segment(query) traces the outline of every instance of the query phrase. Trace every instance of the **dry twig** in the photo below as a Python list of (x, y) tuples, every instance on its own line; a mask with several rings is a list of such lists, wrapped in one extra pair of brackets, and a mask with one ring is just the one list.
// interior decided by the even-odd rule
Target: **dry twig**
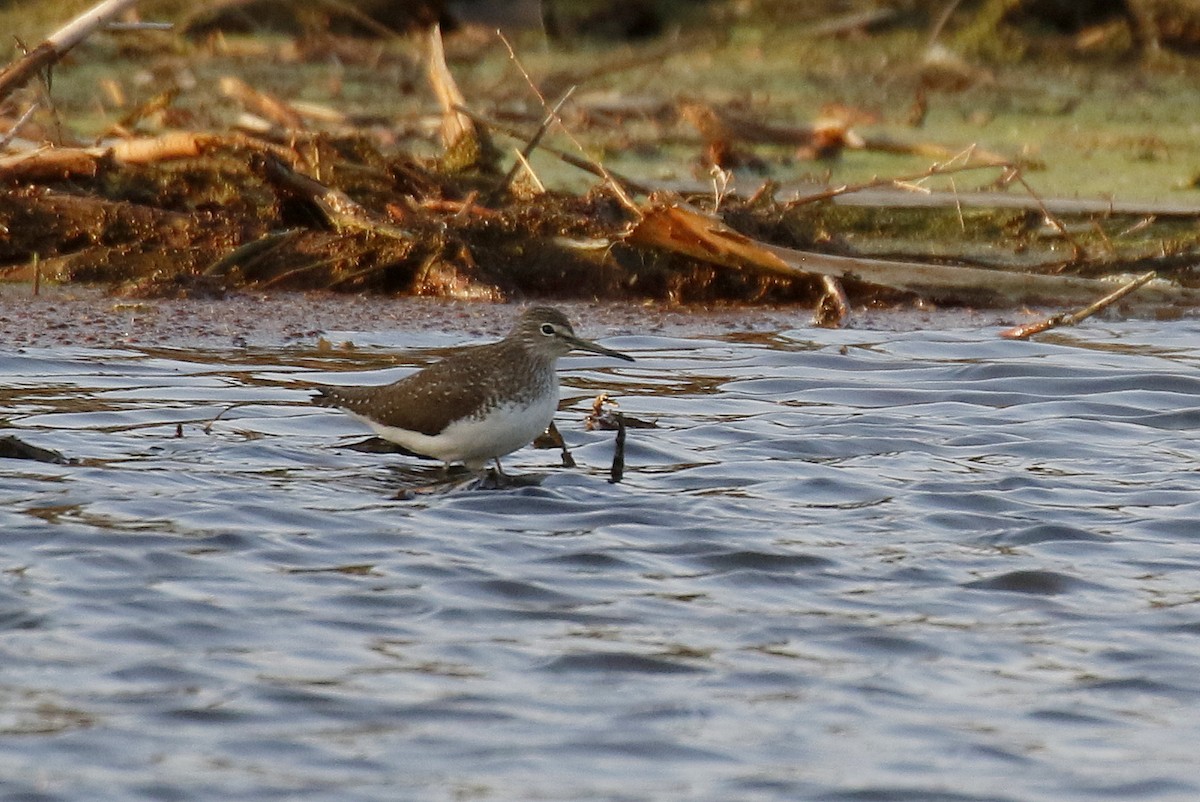
[(9, 130), (0, 136), (0, 151), (7, 147), (40, 106), (40, 103), (34, 102), (27, 108)]
[(135, 4), (136, 0), (104, 0), (78, 16), (69, 23), (53, 33), (37, 47), (9, 65), (0, 74), (0, 101), (25, 84), (40, 71), (51, 66), (93, 32)]
[(256, 115), (267, 119), (286, 130), (298, 130), (304, 128), (304, 122), (300, 114), (289, 104), (251, 86), (239, 78), (227, 75), (222, 77), (218, 83), (219, 90), (224, 95), (235, 101), (248, 111)]
[(0, 157), (0, 180), (21, 181), (61, 180), (68, 177), (88, 177), (96, 175), (102, 163), (109, 159), (118, 164), (140, 164), (199, 156), (216, 137), (180, 131), (153, 137), (119, 140), (108, 147), (71, 148), (44, 148)]
[(1059, 314), (1033, 324), (1026, 324), (1002, 331), (999, 336), (1008, 339), (1026, 339), (1033, 335), (1045, 332), (1053, 328), (1076, 325), (1083, 320), (1107, 308), (1155, 278), (1157, 272), (1151, 271), (1144, 274), (1084, 308), (1073, 312)]
[[(594, 160), (583, 158), (554, 147), (539, 143), (538, 149), (555, 156), (564, 162), (606, 180), (610, 186), (619, 186), (621, 190), (620, 196), (628, 200), (628, 193), (647, 195), (652, 194), (652, 188), (604, 167)], [(529, 134), (518, 129), (500, 122), (464, 106), (458, 105), (454, 109), (490, 129), (521, 140), (528, 141), (532, 138)]]
[[(640, 213), (639, 208), (629, 197), (621, 183), (616, 180), (602, 164), (593, 160), (591, 163), (598, 172), (598, 175), (602, 176), (621, 204), (635, 216)], [(507, 49), (511, 59), (521, 73), (544, 109), (548, 107), (547, 101), (530, 76), (518, 57), (514, 48), (502, 32), (497, 30), (497, 34)], [(563, 130), (572, 143), (581, 154), (586, 152), (582, 145), (569, 129), (564, 126)]]
[(574, 92), (576, 87), (572, 86), (566, 91), (553, 108), (549, 110), (538, 129), (525, 146), (517, 155), (517, 159), (501, 181), (490, 195), (489, 201), (494, 201), (502, 196), (506, 192), (520, 170), (524, 168), (532, 175), (528, 161), (529, 157), (538, 146), (552, 124), (559, 119), (558, 114), (562, 107)]
[[(790, 208), (833, 199), (843, 195), (862, 192), (867, 190), (888, 187), (905, 187), (933, 177), (983, 169), (1012, 168), (1011, 164), (990, 162), (974, 163), (964, 160), (964, 163), (957, 165), (939, 162), (933, 164), (924, 171), (903, 176), (887, 178), (879, 178), (856, 184), (848, 184), (829, 188), (823, 191), (802, 196), (787, 202), (786, 207)], [(954, 193), (954, 197), (958, 198), (958, 193)]]

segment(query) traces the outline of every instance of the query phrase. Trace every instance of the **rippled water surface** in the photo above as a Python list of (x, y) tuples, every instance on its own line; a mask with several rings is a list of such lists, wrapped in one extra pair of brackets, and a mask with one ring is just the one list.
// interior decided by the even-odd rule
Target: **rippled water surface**
[[(999, 341), (994, 329), (885, 333), (803, 329), (702, 338), (624, 335), (603, 341), (637, 355), (634, 365), (586, 356), (564, 359), (558, 421), (580, 467), (557, 468), (558, 453), (526, 449), (505, 460), (510, 473), (547, 473), (540, 487), (422, 493), (406, 501), (396, 491), (415, 476), (412, 459), (346, 449), (364, 434), (344, 415), (306, 405), (309, 384), (397, 378), (437, 352), (412, 349), (413, 338), (356, 332), (357, 352), (320, 353), (298, 348), (193, 351), (42, 349), (0, 355), (0, 408), (7, 428), (25, 442), (60, 451), (74, 464), (0, 459), (0, 789), (7, 800), (1194, 800), (1200, 798), (1200, 326), (1195, 322), (1096, 323), (1033, 343)], [(589, 397), (609, 390), (627, 415), (658, 422), (658, 429), (630, 430), (624, 482), (608, 483), (612, 432), (584, 432)], [(416, 344), (433, 349), (462, 339), (427, 334)], [(236, 402), (206, 435), (202, 424)]]

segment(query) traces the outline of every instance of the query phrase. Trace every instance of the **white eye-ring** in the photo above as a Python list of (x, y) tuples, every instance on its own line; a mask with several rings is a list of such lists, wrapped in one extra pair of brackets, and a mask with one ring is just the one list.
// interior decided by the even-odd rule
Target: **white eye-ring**
[(555, 329), (552, 324), (545, 323), (540, 326), (541, 333), (547, 336), (551, 336), (555, 334)]

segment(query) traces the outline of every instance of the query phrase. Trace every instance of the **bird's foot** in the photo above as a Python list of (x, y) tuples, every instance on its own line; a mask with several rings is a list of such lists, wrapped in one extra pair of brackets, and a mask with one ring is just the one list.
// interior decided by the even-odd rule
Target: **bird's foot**
[(510, 475), (493, 468), (479, 475), (467, 485), (470, 489), (489, 490), (509, 489), (525, 487), (538, 486), (543, 482), (547, 474), (540, 473), (517, 475)]
[(399, 500), (412, 500), (424, 497), (460, 491), (489, 490), (500, 490), (539, 486), (549, 474), (541, 473), (511, 475), (498, 471), (494, 468), (474, 472), (458, 465), (447, 467), (396, 470), (401, 477), (402, 485), (394, 497)]

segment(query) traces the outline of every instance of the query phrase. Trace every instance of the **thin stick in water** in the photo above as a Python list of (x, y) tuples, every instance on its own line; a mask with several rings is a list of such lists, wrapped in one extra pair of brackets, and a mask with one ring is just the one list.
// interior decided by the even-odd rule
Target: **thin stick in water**
[(1031, 336), (1062, 326), (1072, 326), (1112, 305), (1156, 277), (1155, 270), (1142, 275), (1086, 307), (1077, 311), (1055, 315), (1040, 322), (1018, 326), (1002, 331), (999, 336), (1009, 339), (1026, 339)]
[(615, 440), (615, 447), (613, 459), (610, 471), (610, 483), (617, 483), (622, 482), (625, 464), (625, 454), (626, 428), (623, 416), (620, 412), (614, 412), (613, 417), (617, 424), (617, 432)]

